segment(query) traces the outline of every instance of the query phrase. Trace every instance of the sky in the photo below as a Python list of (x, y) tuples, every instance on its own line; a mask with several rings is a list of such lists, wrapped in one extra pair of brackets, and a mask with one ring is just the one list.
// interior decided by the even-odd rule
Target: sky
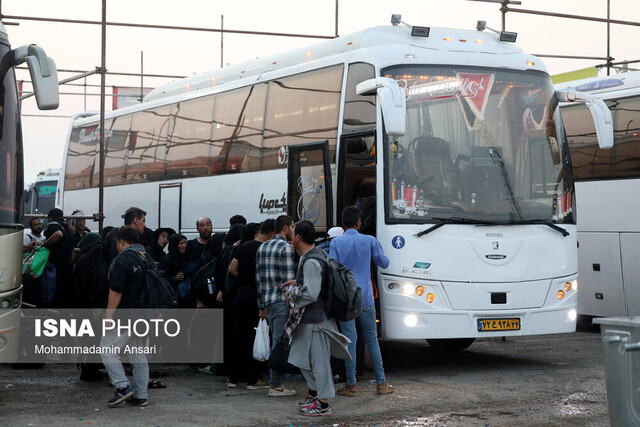
[[(241, 2), (200, 0), (107, 0), (107, 21), (212, 28), (220, 28), (222, 15), (225, 29), (276, 32), (333, 36), (336, 32), (336, 0), (245, 0)], [(116, 27), (107, 27), (106, 69), (113, 72), (140, 73), (142, 53), (144, 73), (186, 76), (218, 69), (221, 62), (221, 37), (219, 33)], [(476, 20), (486, 20), (488, 28), (501, 29), (500, 4), (466, 0), (405, 0), (399, 3), (376, 0), (338, 0), (338, 35), (345, 35), (370, 27), (390, 24), (391, 13), (401, 14), (403, 21), (411, 25), (475, 29)], [(99, 96), (66, 95), (85, 91), (81, 86), (61, 86), (60, 107), (56, 111), (39, 112), (33, 97), (23, 101), (23, 131), (25, 158), (25, 182), (33, 182), (39, 171), (61, 166), (71, 116), (86, 109), (95, 111), (99, 110)], [(510, 12), (506, 16), (506, 30), (518, 32), (518, 45), (526, 52), (534, 54), (559, 55), (606, 56), (606, 24)], [(13, 48), (26, 44), (38, 44), (55, 60), (58, 69), (90, 71), (101, 64), (101, 28), (97, 25), (58, 23), (5, 19), (20, 24), (6, 26)], [(101, 21), (102, 0), (0, 0), (0, 11), (3, 15)], [(315, 39), (266, 36), (224, 34), (223, 63), (230, 65), (321, 42)], [(606, 18), (608, 0), (522, 0), (522, 5), (510, 6), (515, 8)], [(611, 54), (616, 61), (640, 59), (640, 50), (636, 41), (640, 35), (640, 27), (611, 25)], [(640, 21), (640, 2), (636, 0), (609, 0), (611, 19)], [(604, 61), (542, 58), (551, 75), (600, 64)], [(140, 87), (140, 77), (106, 75), (107, 95), (112, 85)], [(144, 87), (156, 87), (172, 80), (163, 78), (144, 78)], [(86, 79), (86, 85), (100, 85), (99, 74)], [(28, 72), (19, 70), (16, 78), (29, 81)], [(78, 74), (59, 72), (59, 80)], [(99, 94), (99, 87), (88, 87), (87, 93)], [(111, 98), (107, 97), (107, 111), (111, 109)], [(84, 79), (73, 83), (84, 84)]]

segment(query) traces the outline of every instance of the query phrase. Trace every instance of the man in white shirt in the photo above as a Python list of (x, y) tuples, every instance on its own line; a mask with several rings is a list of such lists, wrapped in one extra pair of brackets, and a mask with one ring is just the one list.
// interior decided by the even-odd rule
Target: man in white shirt
[(27, 252), (33, 249), (38, 246), (41, 246), (45, 239), (44, 235), (42, 233), (43, 228), (40, 218), (31, 218), (29, 222), (30, 231), (28, 232), (25, 231), (23, 239), (23, 252)]

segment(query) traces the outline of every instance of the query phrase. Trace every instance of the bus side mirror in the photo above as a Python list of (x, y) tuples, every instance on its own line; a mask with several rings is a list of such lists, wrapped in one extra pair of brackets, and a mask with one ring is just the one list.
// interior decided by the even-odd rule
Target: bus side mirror
[(385, 124), (386, 133), (391, 136), (402, 136), (405, 134), (406, 118), (406, 97), (404, 92), (393, 79), (383, 77), (379, 77), (359, 83), (356, 87), (356, 95), (366, 95), (377, 94), (379, 103), (380, 103)]
[(591, 113), (595, 126), (599, 147), (603, 149), (609, 149), (613, 147), (614, 141), (614, 135), (613, 122), (610, 110), (603, 100), (590, 94), (571, 90), (556, 91), (556, 96), (559, 102), (568, 102), (583, 101)]
[(59, 96), (57, 70), (54, 62), (51, 58), (47, 57), (43, 49), (36, 45), (25, 45), (14, 50), (14, 58), (16, 66), (26, 61), (30, 74), (38, 107), (40, 110), (50, 110), (58, 108), (59, 104)]

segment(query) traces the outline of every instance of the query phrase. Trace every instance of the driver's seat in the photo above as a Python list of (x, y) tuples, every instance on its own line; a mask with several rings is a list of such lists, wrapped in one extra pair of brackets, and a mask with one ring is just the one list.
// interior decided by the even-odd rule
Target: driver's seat
[(422, 189), (426, 192), (430, 192), (446, 198), (453, 193), (455, 186), (455, 172), (453, 163), (450, 156), (449, 147), (448, 143), (441, 138), (430, 136), (421, 136), (413, 139), (409, 145), (410, 151), (415, 157), (411, 160), (415, 175), (422, 178)]

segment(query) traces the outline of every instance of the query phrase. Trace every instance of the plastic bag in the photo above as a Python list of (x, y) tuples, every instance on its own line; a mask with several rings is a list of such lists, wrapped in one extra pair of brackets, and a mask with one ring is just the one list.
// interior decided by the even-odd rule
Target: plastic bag
[(267, 321), (264, 319), (260, 319), (258, 326), (255, 328), (256, 332), (253, 349), (253, 356), (255, 360), (261, 361), (265, 361), (269, 359), (270, 355), (270, 348), (269, 329)]
[(44, 270), (48, 260), (50, 252), (49, 249), (42, 247), (38, 247), (33, 253), (29, 253), (29, 255), (24, 256), (23, 260), (22, 273), (32, 278), (37, 278), (41, 276)]

